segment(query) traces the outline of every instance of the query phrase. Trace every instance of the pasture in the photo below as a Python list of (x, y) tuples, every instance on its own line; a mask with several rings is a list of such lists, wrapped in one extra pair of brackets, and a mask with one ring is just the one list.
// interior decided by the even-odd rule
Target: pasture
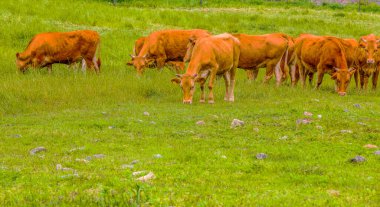
[[(378, 206), (380, 202), (380, 156), (373, 153), (378, 149), (363, 148), (367, 144), (380, 145), (380, 90), (358, 91), (352, 79), (347, 96), (341, 97), (335, 93), (332, 80), (326, 74), (321, 89), (289, 87), (289, 80), (282, 87), (276, 87), (273, 78), (269, 85), (262, 84), (263, 69), (257, 81), (249, 82), (243, 70), (238, 70), (235, 92), (235, 103), (224, 102), (224, 82), (219, 79), (214, 89), (215, 105), (198, 103), (200, 91), (196, 88), (194, 104), (182, 105), (182, 92), (178, 86), (169, 81), (176, 73), (167, 69), (160, 71), (150, 69), (141, 77), (137, 77), (134, 68), (126, 65), (136, 39), (158, 29), (206, 29), (216, 34), (225, 32), (255, 34), (281, 32), (294, 36), (304, 33), (355, 38), (372, 33), (380, 35), (380, 13), (358, 13), (352, 9), (333, 9), (326, 7), (297, 6), (243, 5), (219, 4), (214, 8), (191, 7), (175, 1), (180, 7), (169, 5), (138, 8), (138, 3), (115, 6), (104, 1), (66, 0), (28, 0), (18, 1), (2, 0), (0, 7), (0, 206), (7, 206)], [(25, 74), (16, 73), (15, 54), (23, 50), (35, 34), (48, 31), (66, 31), (91, 28), (101, 33), (101, 75), (70, 70), (64, 65), (53, 65), (53, 73), (48, 75), (46, 69), (30, 70)], [(153, 172), (156, 177), (148, 182), (135, 181), (137, 177), (131, 174), (137, 171)], [(32, 156), (28, 151), (41, 145), (48, 150)], [(229, 127), (234, 118), (245, 121), (244, 126), (236, 128)], [(365, 157), (364, 163), (352, 163), (348, 160), (358, 155)], [(262, 161), (255, 158), (257, 153), (265, 153), (268, 157)], [(313, 113), (311, 117), (304, 116), (305, 111)], [(306, 119), (312, 123), (303, 124), (301, 119)], [(201, 120), (205, 121), (202, 126), (195, 123)], [(63, 170), (56, 165), (71, 169)]]

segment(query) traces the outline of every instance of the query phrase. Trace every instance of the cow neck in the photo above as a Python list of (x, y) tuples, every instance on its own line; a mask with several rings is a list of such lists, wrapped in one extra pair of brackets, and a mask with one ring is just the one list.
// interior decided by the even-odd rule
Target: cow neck
[(200, 64), (198, 63), (199, 64), (193, 63), (196, 61), (190, 61), (190, 62), (185, 74), (188, 75), (192, 76), (199, 73), (200, 68)]

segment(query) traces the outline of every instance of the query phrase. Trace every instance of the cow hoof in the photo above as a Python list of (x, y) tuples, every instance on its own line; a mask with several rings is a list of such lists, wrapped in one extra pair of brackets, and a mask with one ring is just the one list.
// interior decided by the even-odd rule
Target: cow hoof
[(205, 100), (200, 100), (200, 103), (205, 103)]
[(228, 101), (233, 102), (234, 102), (234, 98), (232, 98)]
[(214, 100), (209, 100), (208, 103), (210, 104), (214, 104)]

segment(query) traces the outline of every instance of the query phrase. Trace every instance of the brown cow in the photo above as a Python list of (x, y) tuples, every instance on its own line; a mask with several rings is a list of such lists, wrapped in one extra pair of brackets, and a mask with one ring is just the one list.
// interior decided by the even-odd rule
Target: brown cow
[(229, 34), (225, 33), (220, 35), (204, 37), (197, 40), (193, 49), (190, 62), (187, 69), (186, 73), (182, 75), (177, 75), (177, 77), (170, 80), (175, 83), (180, 84), (184, 94), (183, 99), (183, 103), (192, 103), (192, 101), (194, 90), (195, 82), (200, 82), (201, 96), (200, 102), (205, 102), (204, 84), (209, 75), (210, 77), (208, 86), (209, 88), (209, 92), (208, 103), (214, 103), (214, 98), (212, 89), (217, 75), (223, 75), (225, 80), (226, 90), (225, 100), (233, 102), (234, 100), (234, 95), (235, 75), (239, 60), (240, 48), (240, 43), (238, 39)]
[(259, 68), (266, 67), (266, 73), (264, 81), (265, 83), (269, 81), (272, 77), (274, 72), (276, 72), (276, 81), (279, 85), (286, 77), (288, 69), (287, 59), (289, 54), (288, 49), (292, 47), (293, 41), (291, 37), (285, 34), (279, 33), (273, 33), (275, 34), (258, 35), (232, 34), (237, 38), (238, 38), (241, 44), (241, 52), (239, 62), (239, 68), (247, 70), (252, 70), (253, 73), (247, 72), (248, 77), (253, 77), (251, 78), (256, 79)]
[(132, 55), (132, 61), (135, 68), (140, 75), (143, 73), (144, 69), (147, 65), (154, 64), (159, 68), (164, 67), (165, 63), (169, 61), (176, 62), (183, 62), (187, 49), (187, 45), (189, 38), (193, 36), (198, 37), (209, 36), (209, 33), (205, 30), (194, 29), (196, 30), (166, 30), (158, 31), (154, 32), (148, 36), (145, 40), (144, 44), (140, 52), (137, 56)]
[(351, 75), (355, 72), (355, 68), (348, 69), (345, 51), (340, 39), (333, 37), (325, 37), (306, 34), (300, 36), (295, 43), (295, 50), (294, 55), (296, 55), (295, 60), (299, 70), (301, 80), (303, 86), (305, 85), (306, 75), (309, 72), (313, 73), (318, 72), (318, 78), (316, 88), (319, 88), (322, 82), (325, 73), (329, 73), (335, 81), (336, 89), (339, 95), (343, 96), (346, 95), (346, 91), (350, 81)]
[(95, 70), (96, 74), (100, 72), (100, 58), (97, 57), (100, 48), (100, 37), (97, 32), (89, 30), (79, 30), (81, 31), (63, 32), (58, 32), (42, 33), (35, 36), (33, 38), (29, 43), (25, 51), (21, 53), (16, 53), (16, 65), (20, 71), (25, 72), (28, 67), (40, 68), (47, 67), (50, 74), (51, 72), (53, 63), (59, 63), (71, 65), (76, 63), (82, 61), (82, 68), (84, 69), (88, 67)]
[(355, 75), (356, 84), (358, 84), (358, 74), (360, 74), (360, 83), (361, 89), (367, 89), (368, 81), (369, 78), (372, 74), (372, 89), (376, 89), (377, 85), (380, 68), (380, 55), (378, 51), (380, 39), (373, 34), (371, 34), (366, 36), (362, 36), (359, 41), (359, 50), (357, 58), (357, 63), (359, 69)]

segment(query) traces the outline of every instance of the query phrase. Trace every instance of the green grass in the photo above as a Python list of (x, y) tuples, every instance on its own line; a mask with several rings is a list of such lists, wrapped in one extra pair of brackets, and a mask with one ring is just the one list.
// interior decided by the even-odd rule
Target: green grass
[[(333, 83), (327, 74), (320, 90), (291, 88), (287, 85), (277, 88), (273, 81), (268, 85), (261, 84), (263, 72), (257, 82), (248, 82), (243, 71), (239, 70), (234, 103), (223, 102), (224, 83), (219, 80), (215, 88), (216, 104), (198, 104), (199, 88), (196, 92), (194, 105), (182, 105), (180, 88), (169, 81), (175, 74), (167, 69), (162, 71), (148, 70), (144, 77), (138, 78), (133, 68), (125, 66), (131, 52), (134, 40), (155, 30), (170, 28), (204, 28), (216, 33), (235, 32), (254, 34), (282, 32), (295, 36), (301, 33), (357, 38), (363, 35), (380, 32), (379, 13), (358, 13), (348, 10), (316, 9), (306, 6), (283, 8), (266, 5), (252, 5), (248, 8), (230, 8), (231, 4), (224, 8), (182, 8), (174, 10), (165, 6), (158, 8), (145, 8), (121, 6), (115, 7), (103, 1), (24, 0), (0, 2), (0, 112), (0, 206), (7, 206), (181, 206), (375, 206), (379, 204), (380, 157), (373, 154), (375, 150), (362, 148), (367, 143), (380, 145), (380, 91), (356, 91), (352, 83), (347, 97), (339, 97), (333, 90)], [(71, 71), (64, 66), (53, 65), (53, 75), (48, 75), (46, 70), (32, 70), (24, 75), (16, 74), (15, 53), (23, 50), (33, 35), (44, 31), (66, 31), (85, 28), (97, 30), (102, 36), (102, 72), (99, 76)], [(157, 178), (147, 183), (137, 182), (131, 172), (140, 170), (153, 171)], [(306, 125), (296, 125), (297, 119), (304, 118), (303, 111), (313, 112), (313, 123)], [(95, 154), (106, 154), (104, 159), (92, 159), (88, 164), (76, 161)], [(235, 118), (245, 121), (245, 127), (230, 129), (230, 123)], [(45, 146), (48, 150), (32, 157), (28, 151), (39, 146)], [(357, 155), (363, 156), (368, 160), (361, 164), (352, 164), (348, 160)], [(57, 164), (76, 170), (77, 176), (70, 171), (56, 171)], [(256, 160), (255, 155), (261, 152), (268, 154), (267, 160)], [(132, 170), (121, 168), (134, 160), (139, 160)], [(338, 190), (341, 195), (334, 197), (326, 192), (331, 189)], [(206, 125), (198, 126), (194, 123), (203, 119)], [(162, 154), (162, 159), (153, 158), (154, 154)], [(340, 130), (353, 130), (345, 135)], [(148, 111), (151, 116), (144, 116), (143, 111)], [(82, 146), (83, 150), (69, 151)], [(359, 109), (353, 104), (361, 104)]]

